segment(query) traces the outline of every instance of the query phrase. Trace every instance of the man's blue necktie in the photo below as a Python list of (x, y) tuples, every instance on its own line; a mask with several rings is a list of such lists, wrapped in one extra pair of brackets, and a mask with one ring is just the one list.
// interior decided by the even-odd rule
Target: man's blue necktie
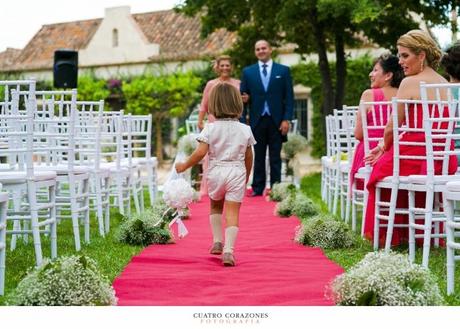
[(267, 64), (263, 64), (262, 66), (263, 68), (262, 72), (265, 78), (267, 75), (267, 67), (268, 65)]

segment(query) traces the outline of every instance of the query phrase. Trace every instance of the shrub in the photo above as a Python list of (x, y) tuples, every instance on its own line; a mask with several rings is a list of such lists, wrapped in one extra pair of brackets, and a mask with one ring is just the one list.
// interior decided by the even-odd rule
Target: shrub
[(307, 139), (303, 136), (299, 134), (289, 134), (288, 137), (288, 141), (285, 143), (283, 143), (282, 149), (287, 159), (288, 160), (292, 159), (298, 153), (307, 147), (308, 143)]
[(165, 244), (169, 242), (171, 238), (171, 235), (167, 224), (171, 221), (174, 210), (167, 210), (168, 208), (159, 203), (153, 207), (139, 214), (136, 214), (125, 220), (120, 226), (117, 233), (117, 240), (121, 242), (133, 245)]
[(444, 302), (435, 279), (428, 269), (424, 269), (419, 265), (410, 263), (407, 256), (394, 253), (374, 252), (368, 254), (357, 264), (347, 272), (335, 278), (330, 287), (330, 297), (337, 305), (377, 305), (400, 306), (411, 306), (440, 305)]
[(295, 187), (293, 184), (289, 183), (278, 183), (274, 184), (269, 194), (270, 201), (274, 201), (279, 202), (286, 198), (291, 194), (293, 189), (295, 192)]
[(8, 300), (9, 305), (42, 306), (77, 306), (84, 305), (88, 306), (103, 305), (116, 305), (116, 299), (114, 291), (107, 278), (100, 274), (95, 261), (85, 256), (68, 256), (59, 258), (53, 262), (45, 260), (41, 266), (27, 274), (25, 278), (19, 283), (16, 289)]
[(298, 243), (305, 245), (321, 247), (321, 248), (334, 249), (350, 247), (354, 244), (354, 237), (349, 228), (344, 222), (331, 219), (321, 215), (318, 215), (302, 223), (302, 225), (297, 228), (295, 238)]

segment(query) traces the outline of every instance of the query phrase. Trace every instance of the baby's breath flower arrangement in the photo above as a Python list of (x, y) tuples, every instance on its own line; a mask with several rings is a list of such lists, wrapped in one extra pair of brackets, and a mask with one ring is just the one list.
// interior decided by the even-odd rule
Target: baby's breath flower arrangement
[(344, 222), (331, 219), (328, 218), (323, 215), (318, 215), (308, 220), (303, 222), (302, 225), (297, 228), (294, 240), (303, 245), (315, 246), (328, 249), (333, 249), (344, 248), (352, 246), (354, 243), (355, 238), (349, 228)]
[(54, 261), (45, 260), (41, 266), (27, 274), (25, 278), (21, 281), (13, 293), (8, 300), (8, 305), (35, 306), (81, 306), (116, 305), (116, 299), (114, 291), (107, 278), (100, 273), (98, 269), (95, 261), (85, 256), (67, 256), (61, 257)]
[(300, 152), (307, 147), (308, 143), (307, 139), (303, 136), (299, 134), (288, 134), (288, 141), (285, 143), (283, 143), (282, 150), (287, 160), (293, 159), (296, 154)]
[(368, 305), (411, 306), (442, 305), (443, 299), (440, 293), (436, 280), (430, 272), (426, 269), (417, 264), (410, 263), (407, 256), (391, 252), (387, 253), (383, 252), (373, 252), (367, 254), (362, 261), (357, 264), (347, 272), (335, 278), (330, 287), (328, 293), (329, 297), (338, 305), (351, 305), (360, 306)]
[(173, 214), (167, 211), (168, 207), (163, 203), (157, 203), (152, 207), (139, 214), (135, 214), (125, 220), (120, 226), (116, 236), (118, 241), (132, 245), (136, 245), (165, 244), (169, 242), (172, 237), (168, 225), (172, 218), (171, 218)]
[(295, 201), (296, 198), (294, 193), (294, 195), (290, 195), (286, 198), (276, 204), (275, 210), (275, 214), (278, 216), (283, 217), (289, 217), (292, 215), (292, 211), (294, 207)]
[(181, 137), (178, 142), (178, 152), (182, 152), (187, 155), (191, 155), (198, 145), (198, 143), (196, 139), (197, 135), (195, 134), (188, 134)]
[(269, 197), (271, 201), (279, 202), (288, 197), (291, 193), (292, 189), (296, 190), (295, 189), (295, 187), (292, 183), (280, 182), (282, 183), (278, 183), (274, 184), (269, 194)]
[(275, 211), (276, 215), (283, 217), (288, 217), (292, 215), (295, 215), (300, 218), (307, 218), (315, 215), (318, 213), (318, 209), (311, 199), (302, 193), (296, 193), (294, 185), (289, 185), (284, 193), (285, 193), (286, 197), (281, 200), (282, 201), (276, 204)]
[(311, 199), (304, 194), (302, 193), (298, 193), (297, 192), (295, 201), (292, 209), (292, 213), (298, 217), (303, 219), (311, 217), (317, 215), (319, 211), (318, 208)]

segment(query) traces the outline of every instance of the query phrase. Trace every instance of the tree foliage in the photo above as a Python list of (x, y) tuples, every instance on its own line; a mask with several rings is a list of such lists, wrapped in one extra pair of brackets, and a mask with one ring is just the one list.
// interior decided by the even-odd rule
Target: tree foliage
[(189, 71), (188, 73), (178, 73), (158, 76), (148, 75), (136, 77), (129, 82), (123, 83), (122, 89), (127, 102), (127, 110), (132, 113), (137, 114), (151, 113), (153, 118), (156, 143), (156, 155), (160, 163), (163, 159), (162, 142), (162, 124), (163, 120), (171, 117), (177, 117), (185, 115), (188, 111), (190, 106), (194, 103), (196, 96), (196, 90), (201, 81)]
[[(238, 40), (231, 53), (240, 67), (254, 61), (253, 52), (254, 42), (259, 39), (266, 39), (274, 45), (293, 43), (297, 45), (296, 52), (303, 54), (316, 53), (322, 81), (321, 90), (322, 96), (321, 113), (324, 123), (324, 117), (332, 112), (332, 108), (340, 108), (344, 101), (347, 72), (347, 57), (346, 48), (360, 45), (367, 42), (372, 42), (386, 48), (395, 49), (395, 44), (398, 37), (409, 30), (418, 27), (416, 14), (428, 24), (445, 24), (448, 20), (447, 13), (453, 1), (443, 0), (409, 0), (405, 1), (395, 0), (238, 0), (231, 1), (222, 0), (185, 0), (177, 9), (188, 15), (197, 15), (201, 17), (203, 35), (207, 35), (217, 28), (223, 28), (238, 32)], [(330, 51), (335, 52), (336, 62), (334, 73), (330, 71), (328, 55)]]

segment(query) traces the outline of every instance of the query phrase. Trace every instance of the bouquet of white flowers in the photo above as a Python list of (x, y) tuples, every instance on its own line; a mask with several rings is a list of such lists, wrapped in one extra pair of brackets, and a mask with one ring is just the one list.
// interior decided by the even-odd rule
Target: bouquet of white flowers
[[(170, 228), (176, 222), (178, 226), (178, 234), (179, 238), (185, 237), (188, 233), (188, 231), (183, 223), (181, 219), (188, 205), (193, 201), (194, 197), (194, 190), (189, 183), (181, 175), (176, 172), (174, 163), (169, 177), (163, 188), (163, 198), (166, 204), (171, 208), (176, 209), (176, 216), (169, 224)], [(176, 157), (176, 161), (178, 161), (180, 157)]]

